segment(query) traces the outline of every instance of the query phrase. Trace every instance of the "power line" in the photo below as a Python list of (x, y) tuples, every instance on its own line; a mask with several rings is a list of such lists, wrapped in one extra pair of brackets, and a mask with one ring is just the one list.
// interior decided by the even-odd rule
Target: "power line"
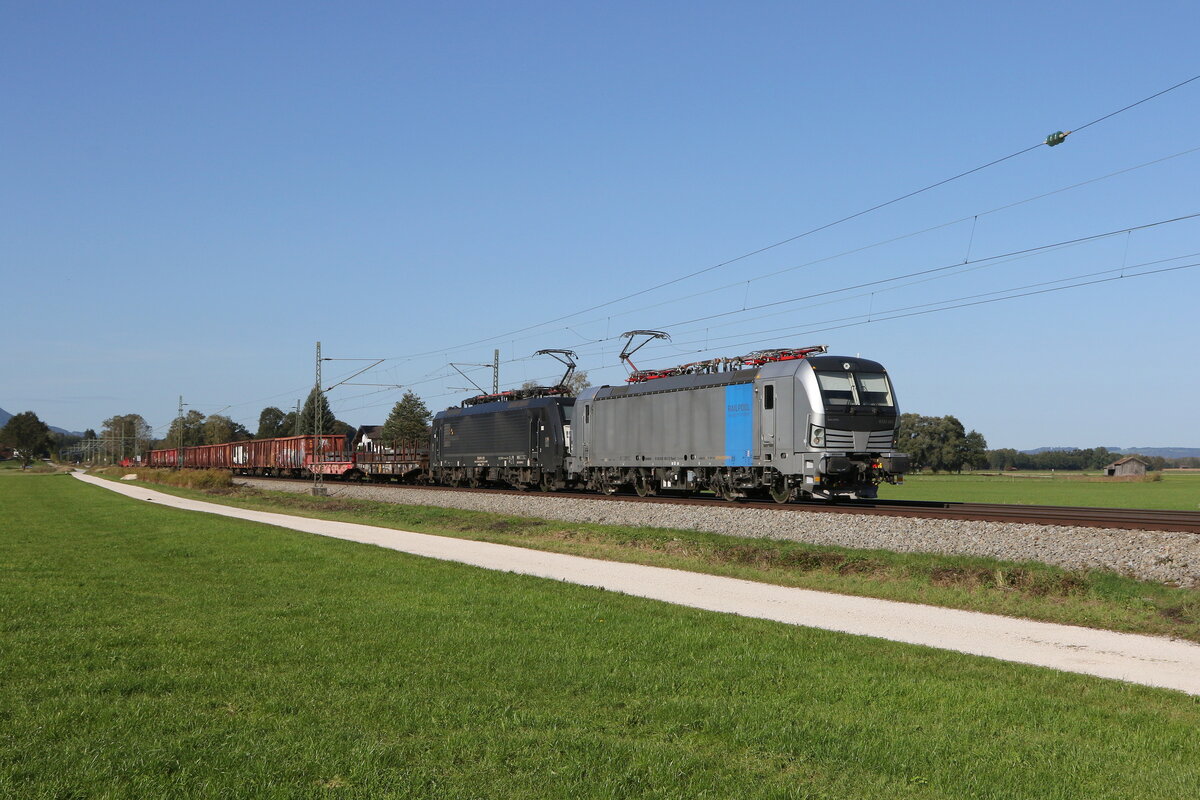
[[(629, 315), (724, 291), (729, 289), (831, 261), (956, 225), (1079, 188), (1200, 151), (1200, 146), (1189, 149), (1036, 195), (1002, 205), (991, 209), (860, 246), (791, 266), (690, 294), (676, 297), (614, 314), (609, 317), (600, 317), (582, 321), (576, 324), (583, 325)], [(572, 330), (571, 332), (585, 342), (595, 341)], [(519, 338), (522, 340), (545, 334), (532, 334)], [(970, 263), (969, 259), (962, 263)]]
[[(753, 346), (769, 340), (765, 338), (744, 339), (748, 336), (758, 337), (777, 336), (782, 333), (799, 336), (924, 315), (1102, 284), (1121, 280), (1162, 274), (1200, 267), (1200, 261), (1176, 266), (1132, 272), (1128, 270), (1196, 257), (1199, 253), (1189, 253), (1183, 255), (1076, 275), (1051, 281), (1045, 281), (997, 290), (879, 311), (872, 315), (861, 314), (825, 320), (814, 324), (822, 327), (790, 326), (743, 333), (718, 338), (714, 341), (741, 340), (727, 343), (721, 347)], [(618, 368), (617, 364), (588, 366), (589, 373)], [(431, 399), (451, 396), (460, 392), (445, 392), (425, 397)], [(691, 353), (703, 353), (711, 350), (706, 341), (706, 347), (684, 352)], [(349, 410), (360, 410), (377, 406), (363, 405)], [(692, 342), (678, 342), (674, 344), (692, 344)]]
[(750, 306), (734, 311), (722, 312), (664, 325), (658, 327), (669, 328), (781, 305), (802, 300), (815, 298), (893, 282), (898, 280), (950, 270), (970, 264), (975, 264), (1087, 242), (1192, 219), (1200, 217), (1200, 212), (1174, 218), (1092, 235), (1040, 246), (1013, 251), (970, 261), (961, 262), (924, 269), (891, 277), (874, 280), (788, 299)]
[[(1132, 273), (1127, 270), (1196, 257), (1199, 253), (1190, 253), (1165, 259), (1158, 259), (1126, 267), (1114, 267), (1055, 280), (1041, 282), (879, 311), (872, 315), (860, 314), (823, 320), (814, 324), (823, 327), (788, 326), (730, 335), (705, 342), (705, 347), (686, 351), (689, 355), (709, 352), (711, 341), (726, 342), (721, 348), (754, 346), (782, 334), (801, 336), (968, 307), (1110, 282), (1124, 279), (1150, 276), (1200, 267), (1200, 262)], [(589, 372), (617, 368), (617, 364), (589, 368)], [(684, 345), (700, 343), (705, 340), (675, 342)], [(1055, 286), (1069, 281), (1075, 281), (1064, 286)]]
[[(470, 342), (451, 348), (441, 348), (435, 351), (393, 357), (385, 360), (400, 361), (464, 348), (523, 333), (591, 311), (610, 306), (659, 289), (685, 281), (752, 257), (868, 214), (1012, 159), (1045, 145), (1051, 145), (1052, 136), (1043, 141), (994, 160), (854, 213), (715, 264), (603, 303), (597, 304), (581, 310), (533, 325)], [(963, 262), (908, 274), (787, 300), (747, 307), (737, 311), (701, 317), (675, 324), (687, 324), (787, 303), (869, 287), (917, 276), (952, 269), (970, 263), (979, 263), (1000, 258), (1073, 244), (1192, 218), (1199, 215), (1194, 214), (1175, 219), (1074, 240), (1067, 242), (973, 261), (967, 260)], [(1088, 122), (1061, 136), (1054, 144), (1058, 144), (1067, 136), (1072, 135), (1200, 79), (1200, 74), (1190, 78)], [(985, 212), (987, 214), (1100, 180), (1192, 152), (1194, 149), (1098, 178)], [(738, 285), (818, 263), (841, 256), (832, 256), (826, 258), (778, 271), (746, 281), (738, 281)], [(952, 222), (851, 251), (843, 255), (923, 233), (963, 221)], [(611, 340), (616, 337), (610, 336), (590, 341), (598, 343)], [(288, 394), (282, 393), (263, 399), (268, 400)], [(238, 407), (259, 401), (248, 401), (233, 407)], [(439, 380), (439, 376), (430, 378), (428, 382)], [(508, 359), (506, 363), (524, 359)]]
[(1197, 75), (1183, 81), (1124, 107), (1096, 119), (1074, 129), (1073, 133), (1077, 132), (1117, 115), (1183, 86), (1200, 79), (1200, 75)]
[[(618, 303), (696, 277), (779, 247), (868, 214), (1012, 159), (1043, 146), (1052, 146), (1053, 134), (1042, 141), (978, 166), (854, 213), (715, 264), (635, 292), (564, 315), (535, 324), (452, 347), (419, 353), (393, 357), (388, 360), (397, 360), (419, 357), (468, 347), (493, 341), (525, 332)], [(1083, 130), (1200, 79), (1197, 75), (1088, 122), (1060, 136), (1053, 144), (1059, 144), (1065, 137)]]

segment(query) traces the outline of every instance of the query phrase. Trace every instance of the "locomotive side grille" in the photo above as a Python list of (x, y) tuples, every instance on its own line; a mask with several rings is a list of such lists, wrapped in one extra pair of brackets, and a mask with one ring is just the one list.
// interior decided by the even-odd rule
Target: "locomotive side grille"
[(886, 430), (870, 432), (868, 443), (868, 450), (874, 451), (891, 449), (893, 445), (893, 430), (889, 429)]

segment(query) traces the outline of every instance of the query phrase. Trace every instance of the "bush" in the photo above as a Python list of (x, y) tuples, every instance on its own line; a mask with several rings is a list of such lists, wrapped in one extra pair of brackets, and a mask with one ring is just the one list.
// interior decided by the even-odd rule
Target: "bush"
[(119, 478), (129, 474), (136, 474), (139, 481), (202, 490), (214, 490), (227, 489), (233, 486), (231, 472), (227, 470), (212, 469), (198, 470), (182, 470), (112, 467), (101, 471), (105, 476)]

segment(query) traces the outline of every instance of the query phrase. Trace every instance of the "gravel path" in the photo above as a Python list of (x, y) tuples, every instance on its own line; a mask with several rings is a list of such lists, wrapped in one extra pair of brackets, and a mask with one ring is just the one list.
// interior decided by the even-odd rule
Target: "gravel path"
[(985, 614), (867, 598), (838, 595), (642, 565), (617, 563), (503, 545), (241, 509), (176, 497), (140, 487), (74, 473), (78, 479), (138, 500), (175, 508), (249, 520), (315, 534), (376, 545), (413, 554), (487, 568), (571, 582), (702, 609), (886, 639), (1172, 689), (1200, 696), (1200, 644), (1155, 637), (1118, 633)]
[[(626, 502), (575, 497), (485, 494), (335, 483), (326, 484), (332, 497), (367, 499), (414, 505), (431, 505), (564, 521), (694, 530), (750, 537), (775, 538), (854, 548), (983, 556), (1016, 562), (1035, 561), (1073, 570), (1100, 569), (1142, 579), (1189, 587), (1200, 587), (1200, 535), (1175, 532), (1145, 531), (863, 515), (851, 515), (738, 507), (724, 508)], [(237, 478), (238, 482), (269, 490), (307, 492), (307, 484)]]

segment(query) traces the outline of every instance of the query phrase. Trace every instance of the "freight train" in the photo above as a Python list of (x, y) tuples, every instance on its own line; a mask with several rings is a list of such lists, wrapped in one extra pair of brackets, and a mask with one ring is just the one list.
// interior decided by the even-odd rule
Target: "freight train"
[[(727, 500), (766, 496), (779, 503), (808, 498), (859, 499), (875, 498), (879, 483), (900, 483), (909, 467), (909, 456), (895, 450), (899, 413), (891, 380), (881, 364), (864, 358), (828, 355), (826, 346), (758, 351), (737, 358), (702, 361), (661, 370), (637, 370), (630, 356), (651, 338), (667, 338), (658, 331), (632, 331), (620, 357), (633, 369), (624, 385), (591, 387), (572, 397), (565, 387), (575, 365), (570, 351), (538, 351), (566, 355), (567, 373), (557, 385), (475, 397), (434, 416), (428, 448), (370, 449), (344, 436), (293, 437), (151, 452), (150, 466), (212, 466), (247, 474), (296, 476), (316, 473), (353, 479), (382, 479), (461, 486), (500, 485), (545, 491), (585, 489), (607, 494), (629, 490), (641, 496), (709, 491)], [(639, 335), (645, 337), (637, 347), (630, 347)]]

